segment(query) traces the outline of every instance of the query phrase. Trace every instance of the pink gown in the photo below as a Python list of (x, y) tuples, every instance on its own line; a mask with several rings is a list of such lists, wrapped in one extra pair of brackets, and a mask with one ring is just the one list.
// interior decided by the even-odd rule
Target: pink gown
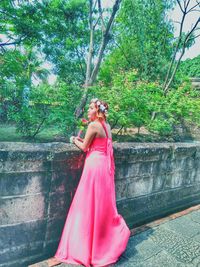
[(130, 235), (130, 231), (122, 216), (117, 212), (115, 192), (114, 175), (115, 168), (114, 163), (112, 141), (108, 136), (107, 130), (103, 121), (102, 123), (107, 137), (103, 138), (94, 138), (87, 153), (82, 174), (67, 216), (58, 248), (55, 257), (62, 262), (80, 265), (81, 264), (87, 267), (93, 266), (98, 267), (116, 262), (121, 254), (125, 251)]

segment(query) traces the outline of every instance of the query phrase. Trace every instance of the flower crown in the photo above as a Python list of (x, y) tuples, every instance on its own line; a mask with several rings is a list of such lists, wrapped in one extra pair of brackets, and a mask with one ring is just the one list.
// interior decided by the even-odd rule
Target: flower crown
[(99, 109), (102, 113), (106, 113), (107, 111), (107, 107), (97, 98), (95, 98), (90, 101), (94, 103), (95, 103)]

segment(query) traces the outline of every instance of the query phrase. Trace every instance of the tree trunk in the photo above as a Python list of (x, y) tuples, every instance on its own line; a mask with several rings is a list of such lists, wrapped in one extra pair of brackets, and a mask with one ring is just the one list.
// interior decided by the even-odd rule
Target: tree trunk
[(92, 18), (93, 12), (92, 8), (93, 2), (94, 1), (90, 0), (90, 12), (89, 16), (90, 30), (90, 46), (87, 59), (87, 65), (86, 78), (84, 86), (84, 91), (80, 103), (76, 109), (75, 113), (75, 117), (76, 119), (81, 117), (84, 111), (84, 108), (86, 104), (88, 95), (88, 88), (93, 85), (95, 81), (98, 74), (101, 63), (102, 62), (103, 54), (107, 45), (109, 40), (109, 36), (112, 25), (113, 22), (122, 0), (115, 0), (112, 11), (111, 15), (107, 24), (105, 28), (105, 26), (102, 14), (101, 5), (101, 1), (99, 0), (98, 3), (99, 12), (100, 20), (103, 26), (102, 27), (102, 38), (99, 50), (98, 52), (96, 64), (94, 66), (93, 71), (92, 68), (93, 46), (94, 46), (94, 34), (95, 26), (98, 24), (93, 25)]

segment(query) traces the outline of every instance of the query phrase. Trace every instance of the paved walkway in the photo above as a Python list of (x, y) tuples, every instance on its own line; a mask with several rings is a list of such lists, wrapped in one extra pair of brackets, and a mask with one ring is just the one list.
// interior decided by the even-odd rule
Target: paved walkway
[(183, 213), (178, 213), (159, 221), (156, 226), (156, 221), (149, 225), (149, 229), (143, 232), (138, 233), (130, 238), (126, 251), (116, 265), (114, 266), (119, 267), (181, 267), (200, 267), (200, 209), (195, 210), (189, 210), (184, 216)]
[[(112, 266), (119, 267), (200, 267), (200, 205), (198, 205), (183, 211), (172, 215), (137, 228), (133, 230), (126, 250), (120, 258), (118, 262)], [(77, 266), (82, 266), (80, 265), (60, 264), (59, 267)], [(38, 267), (47, 266), (42, 264), (37, 264)]]

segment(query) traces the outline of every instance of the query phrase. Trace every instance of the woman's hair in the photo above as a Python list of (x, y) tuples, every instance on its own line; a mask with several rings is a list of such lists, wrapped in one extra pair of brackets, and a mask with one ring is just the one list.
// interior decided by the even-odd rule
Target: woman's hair
[(109, 108), (107, 103), (103, 101), (98, 99), (99, 98), (93, 98), (95, 99), (91, 99), (91, 103), (94, 103), (97, 109), (97, 117), (99, 120), (103, 120), (102, 119), (106, 120), (108, 109)]

